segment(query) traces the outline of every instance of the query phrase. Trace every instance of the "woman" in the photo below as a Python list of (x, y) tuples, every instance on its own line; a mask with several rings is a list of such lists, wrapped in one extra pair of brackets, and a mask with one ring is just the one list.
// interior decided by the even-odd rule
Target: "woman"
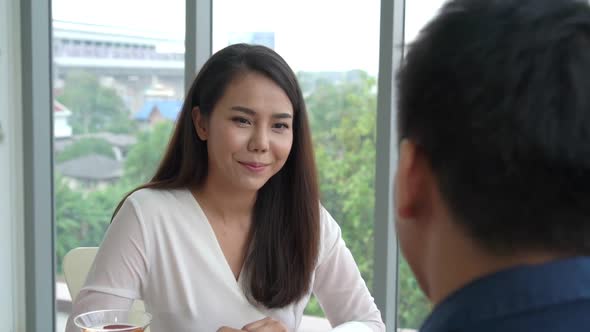
[[(167, 331), (296, 331), (311, 293), (315, 294), (333, 326), (348, 322), (376, 331), (385, 331), (380, 315), (351, 255), (341, 238), (339, 226), (319, 203), (319, 191), (309, 126), (303, 98), (294, 73), (279, 55), (266, 47), (236, 44), (219, 51), (206, 62), (189, 90), (166, 153), (153, 179), (130, 194), (119, 206), (95, 260), (86, 284), (74, 302), (72, 317), (82, 312), (108, 308), (129, 308), (134, 299), (144, 300), (147, 311), (153, 315), (152, 332)], [(76, 331), (70, 319), (68, 332)]]

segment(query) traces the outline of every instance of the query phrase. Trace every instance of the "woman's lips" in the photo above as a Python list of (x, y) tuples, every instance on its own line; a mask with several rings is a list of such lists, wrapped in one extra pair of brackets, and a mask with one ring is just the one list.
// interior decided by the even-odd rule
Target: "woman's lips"
[(268, 164), (253, 162), (238, 162), (247, 169), (252, 172), (259, 173), (265, 170), (268, 165)]

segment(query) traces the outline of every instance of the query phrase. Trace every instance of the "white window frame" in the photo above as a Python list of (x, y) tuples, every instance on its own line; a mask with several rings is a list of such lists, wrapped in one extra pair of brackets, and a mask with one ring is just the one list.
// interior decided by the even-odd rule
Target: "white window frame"
[(377, 113), (376, 173), (375, 180), (375, 214), (374, 237), (375, 244), (374, 257), (374, 287), (373, 292), (377, 305), (380, 309), (388, 331), (397, 331), (397, 319), (398, 253), (397, 237), (394, 224), (393, 189), (393, 181), (397, 165), (398, 147), (396, 125), (397, 102), (395, 74), (401, 63), (403, 56), (404, 34), (405, 0), (381, 0), (381, 7), (379, 65)]
[(28, 331), (45, 331), (51, 326), (55, 326), (54, 299), (54, 245), (53, 190), (52, 137), (51, 57), (50, 0), (24, 0), (20, 3), (21, 16), (22, 108), (22, 133), (24, 212), (24, 234), (26, 322)]
[(0, 0), (0, 139), (0, 263), (2, 267), (0, 271), (0, 320), (3, 326), (10, 331), (25, 331), (25, 304), (24, 261), (23, 193), (22, 188), (23, 175), (22, 171), (22, 141), (21, 94), (20, 86), (21, 82), (20, 25), (20, 9), (18, 1)]

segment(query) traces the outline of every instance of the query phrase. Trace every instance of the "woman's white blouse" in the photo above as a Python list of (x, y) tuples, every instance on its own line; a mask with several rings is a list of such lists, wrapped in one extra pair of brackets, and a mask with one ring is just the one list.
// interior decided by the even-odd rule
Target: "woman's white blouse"
[[(128, 309), (135, 298), (143, 300), (147, 311), (154, 315), (150, 332), (176, 332), (215, 331), (223, 325), (238, 329), (247, 324), (268, 316), (281, 321), (292, 331), (297, 331), (311, 292), (300, 301), (280, 309), (269, 310), (255, 306), (248, 302), (241, 287), (241, 279), (236, 280), (228, 264), (211, 227), (198, 203), (188, 189), (170, 190), (141, 189), (127, 198), (107, 231), (85, 284), (73, 304), (73, 311), (67, 326), (66, 332), (79, 331), (72, 322), (72, 317), (83, 312), (102, 309)], [(342, 239), (339, 226), (322, 206), (321, 211), (321, 243), (318, 261), (314, 274), (312, 291), (316, 296), (332, 326), (354, 321), (362, 323), (374, 331), (386, 331), (379, 312), (360, 274), (352, 255)]]

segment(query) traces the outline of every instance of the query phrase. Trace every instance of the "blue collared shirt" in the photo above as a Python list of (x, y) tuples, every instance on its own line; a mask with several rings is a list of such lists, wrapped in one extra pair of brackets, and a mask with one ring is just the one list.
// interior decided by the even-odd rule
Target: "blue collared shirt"
[(419, 332), (462, 332), (466, 331), (489, 332), (550, 332), (558, 331), (569, 332), (590, 332), (590, 257), (579, 257), (555, 261), (541, 265), (521, 266), (501, 271), (474, 281), (452, 294), (437, 306), (422, 326)]

